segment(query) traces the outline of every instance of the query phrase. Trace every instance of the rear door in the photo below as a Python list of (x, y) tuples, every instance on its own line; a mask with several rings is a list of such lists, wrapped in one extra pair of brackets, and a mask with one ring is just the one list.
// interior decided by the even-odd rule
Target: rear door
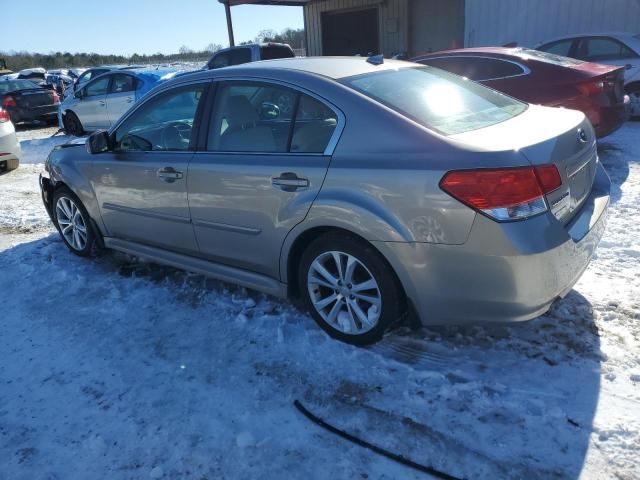
[(103, 220), (110, 236), (193, 255), (198, 252), (192, 227), (187, 198), (187, 174), (189, 162), (193, 154), (195, 132), (200, 104), (209, 82), (201, 82), (192, 85), (175, 87), (170, 90), (156, 94), (139, 106), (113, 133), (115, 149), (95, 156), (93, 169), (92, 184), (98, 200)]
[(109, 90), (106, 96), (106, 105), (108, 118), (111, 124), (115, 124), (119, 119), (133, 104), (135, 100), (135, 92), (138, 80), (134, 75), (123, 73), (118, 73), (113, 75)]
[(189, 167), (189, 203), (195, 232), (202, 255), (210, 259), (278, 278), (279, 274), (278, 261), (282, 244), (287, 233), (305, 217), (324, 180), (335, 140), (344, 121), (337, 110), (318, 98), (275, 83), (230, 81), (218, 84), (214, 103), (208, 116), (209, 124), (206, 137), (203, 141), (204, 151), (196, 153)]
[(86, 86), (81, 89), (81, 97), (73, 109), (86, 130), (104, 129), (108, 129), (111, 124), (107, 113), (106, 102), (106, 97), (111, 79), (111, 75), (103, 75), (89, 82)]

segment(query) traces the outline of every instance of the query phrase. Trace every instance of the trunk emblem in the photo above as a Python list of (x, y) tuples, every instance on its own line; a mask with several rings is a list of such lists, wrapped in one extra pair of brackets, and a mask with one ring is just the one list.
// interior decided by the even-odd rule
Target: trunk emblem
[(577, 131), (577, 136), (579, 141), (583, 143), (586, 143), (588, 139), (585, 130), (581, 128), (580, 127)]

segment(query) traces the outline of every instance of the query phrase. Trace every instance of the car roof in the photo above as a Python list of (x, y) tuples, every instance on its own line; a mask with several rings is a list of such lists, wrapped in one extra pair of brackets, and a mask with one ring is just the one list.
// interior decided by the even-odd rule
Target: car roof
[(555, 37), (544, 41), (537, 44), (535, 48), (544, 45), (558, 41), (580, 38), (591, 37), (611, 37), (622, 41), (625, 43), (631, 43), (637, 46), (640, 42), (637, 34), (633, 34), (628, 32), (590, 32), (588, 33), (579, 33)]
[(279, 59), (258, 61), (209, 71), (212, 72), (231, 71), (241, 69), (254, 70), (257, 74), (261, 71), (269, 71), (274, 69), (283, 70), (293, 70), (311, 73), (331, 78), (335, 80), (358, 75), (402, 68), (420, 66), (406, 61), (384, 59), (383, 63), (377, 65), (367, 62), (367, 57), (295, 57)]

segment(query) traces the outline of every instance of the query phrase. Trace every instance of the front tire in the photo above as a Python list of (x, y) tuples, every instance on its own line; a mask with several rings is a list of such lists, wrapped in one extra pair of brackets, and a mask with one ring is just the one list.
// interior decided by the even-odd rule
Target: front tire
[(63, 241), (72, 253), (80, 256), (87, 257), (92, 255), (97, 244), (97, 236), (94, 230), (90, 217), (88, 213), (76, 195), (66, 188), (60, 188), (55, 193), (53, 199), (52, 211), (55, 225), (59, 232)]
[(369, 244), (350, 234), (341, 232), (330, 232), (316, 239), (310, 244), (302, 255), (298, 275), (299, 289), (304, 303), (318, 325), (333, 338), (354, 345), (366, 345), (377, 342), (382, 336), (402, 315), (405, 303), (403, 292), (391, 268), (378, 251)]
[(84, 134), (84, 130), (80, 121), (76, 114), (71, 111), (69, 111), (65, 114), (63, 122), (65, 129), (65, 133), (75, 136), (81, 136)]

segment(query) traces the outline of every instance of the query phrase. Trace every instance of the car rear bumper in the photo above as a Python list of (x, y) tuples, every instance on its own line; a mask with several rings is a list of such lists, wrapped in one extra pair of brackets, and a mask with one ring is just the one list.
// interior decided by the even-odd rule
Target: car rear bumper
[(58, 104), (48, 105), (39, 107), (27, 108), (13, 108), (9, 110), (9, 112), (11, 119), (14, 124), (21, 123), (25, 123), (39, 121), (51, 121), (57, 119)]
[(498, 223), (478, 214), (468, 240), (464, 245), (446, 245), (419, 243), (373, 242), (393, 266), (421, 322), (427, 325), (487, 322), (504, 322), (528, 320), (546, 312), (554, 300), (567, 294), (587, 267), (604, 232), (609, 201), (610, 181), (602, 166), (598, 164), (598, 171), (591, 194), (571, 222), (565, 227), (549, 213), (523, 221), (504, 223)]

